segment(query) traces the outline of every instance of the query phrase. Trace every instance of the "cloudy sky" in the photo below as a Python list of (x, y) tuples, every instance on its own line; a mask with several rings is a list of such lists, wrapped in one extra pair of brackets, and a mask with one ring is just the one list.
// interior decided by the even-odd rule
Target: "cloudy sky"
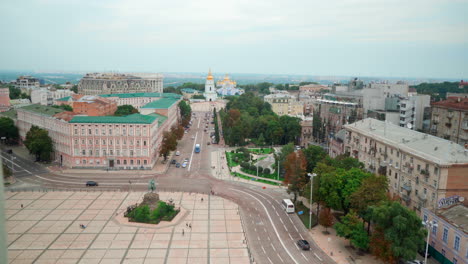
[(289, 0), (104, 0), (27, 0), (13, 1), (5, 0), (0, 2), (0, 48), (0, 70), (73, 71), (202, 72), (211, 67), (215, 72), (238, 73), (255, 73), (405, 77), (468, 78), (468, 0)]

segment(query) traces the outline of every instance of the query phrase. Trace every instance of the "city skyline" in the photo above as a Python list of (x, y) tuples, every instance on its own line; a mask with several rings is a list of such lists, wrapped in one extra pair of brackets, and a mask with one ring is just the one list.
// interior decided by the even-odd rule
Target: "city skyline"
[[(206, 72), (210, 66), (217, 72), (263, 74), (291, 74), (322, 76), (350, 76), (465, 79), (468, 74), (468, 25), (462, 12), (468, 8), (468, 2), (463, 0), (445, 1), (403, 1), (379, 2), (366, 0), (321, 2), (300, 1), (294, 4), (281, 2), (259, 1), (252, 3), (245, 1), (220, 2), (208, 0), (195, 3), (188, 2), (120, 1), (68, 1), (64, 3), (53, 0), (33, 0), (20, 3), (2, 2), (3, 15), (0, 20), (5, 27), (0, 28), (0, 34), (7, 37), (0, 52), (0, 70), (84, 72), (101, 71), (136, 72)], [(24, 12), (27, 8), (36, 12)]]

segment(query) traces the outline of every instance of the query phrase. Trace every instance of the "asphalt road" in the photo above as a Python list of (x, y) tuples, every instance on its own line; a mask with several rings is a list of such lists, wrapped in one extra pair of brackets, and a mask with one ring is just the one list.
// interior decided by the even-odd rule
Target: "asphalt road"
[[(46, 188), (70, 190), (86, 189), (85, 184), (86, 180), (94, 180), (99, 182), (99, 187), (88, 187), (102, 190), (139, 191), (147, 190), (149, 180), (155, 178), (157, 185), (157, 190), (208, 193), (212, 191), (217, 195), (235, 202), (239, 205), (242, 219), (252, 259), (257, 263), (334, 263), (313, 241), (310, 234), (295, 214), (287, 214), (281, 206), (281, 200), (289, 197), (283, 190), (269, 188), (263, 189), (258, 186), (239, 182), (219, 180), (213, 177), (210, 158), (210, 153), (217, 150), (220, 146), (207, 144), (210, 140), (209, 135), (214, 129), (210, 112), (197, 112), (191, 128), (179, 143), (178, 150), (182, 154), (174, 158), (181, 163), (183, 159), (189, 158), (189, 165), (185, 168), (177, 168), (171, 164), (165, 174), (151, 176), (125, 171), (118, 175), (114, 174), (84, 175), (59, 175), (51, 173), (40, 165), (13, 155), (2, 152), (2, 158), (11, 164), (11, 156), (15, 157), (13, 161), (15, 169), (14, 176), (19, 181), (7, 189), (42, 189)], [(296, 244), (297, 239), (307, 239), (311, 244), (311, 251), (301, 251)], [(201, 153), (194, 153), (195, 144), (201, 144)], [(207, 114), (210, 116), (208, 121), (204, 118)], [(208, 125), (208, 132), (204, 131)]]

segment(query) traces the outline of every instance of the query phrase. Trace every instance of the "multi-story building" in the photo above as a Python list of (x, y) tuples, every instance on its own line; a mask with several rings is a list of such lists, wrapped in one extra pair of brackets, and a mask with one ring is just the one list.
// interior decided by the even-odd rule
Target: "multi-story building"
[(400, 116), (399, 123), (400, 127), (406, 127), (411, 129), (420, 131), (423, 129), (424, 113), (426, 108), (430, 107), (430, 95), (414, 95), (407, 97), (402, 97), (399, 103)]
[(53, 105), (55, 100), (65, 97), (70, 96), (74, 94), (74, 92), (66, 89), (54, 89), (41, 88), (39, 89), (35, 89), (31, 91), (31, 100), (33, 104), (49, 105)]
[(326, 130), (325, 135), (332, 136), (342, 129), (345, 124), (351, 123), (357, 120), (361, 120), (363, 117), (363, 111), (362, 107), (358, 104), (353, 102), (346, 101), (342, 101), (326, 99), (317, 99), (318, 106), (317, 108)]
[(313, 137), (312, 139), (313, 124), (312, 126), (313, 121), (312, 117), (307, 117), (302, 120), (301, 123), (301, 133), (299, 145), (303, 147), (307, 147), (309, 142), (312, 141)]
[(26, 92), (29, 94), (30, 89), (34, 89), (40, 87), (40, 80), (37, 78), (30, 76), (19, 76), (16, 81), (15, 86), (17, 88), (21, 89), (22, 92)]
[(328, 153), (331, 158), (335, 158), (340, 155), (344, 154), (344, 144), (346, 136), (346, 130), (342, 129), (335, 134), (331, 136), (330, 136), (328, 149)]
[(461, 146), (452, 142), (436, 137), (375, 119), (368, 118), (343, 127), (347, 132), (345, 142), (345, 152), (364, 163), (367, 170), (387, 176), (389, 183), (389, 190), (392, 195), (398, 195), (408, 207), (420, 213), (421, 208), (436, 209), (439, 201), (444, 198), (456, 195), (464, 197), (468, 196), (468, 152)]
[(78, 85), (78, 93), (86, 95), (94, 95), (118, 93), (139, 93), (143, 92), (154, 93), (163, 93), (163, 77), (161, 74), (157, 74), (144, 76), (140, 76), (125, 74), (103, 73), (88, 73), (80, 81)]
[[(54, 161), (64, 166), (75, 168), (139, 169), (151, 169), (155, 164), (158, 158), (163, 132), (168, 130), (176, 123), (178, 118), (177, 103), (181, 98), (163, 97), (156, 101), (152, 101), (141, 108), (141, 114), (134, 114), (126, 116), (104, 116), (111, 113), (104, 109), (96, 109), (102, 101), (108, 101), (106, 109), (112, 106), (115, 112), (116, 102), (108, 99), (95, 96), (83, 96), (74, 102), (74, 113), (55, 108), (36, 104), (27, 106), (17, 109), (17, 124), (22, 140), (33, 124), (48, 131), (54, 144)], [(90, 116), (97, 111), (102, 116)], [(90, 102), (82, 98), (94, 97)], [(96, 107), (91, 106), (96, 103)]]
[(303, 102), (298, 101), (295, 97), (291, 95), (287, 92), (283, 91), (284, 92), (267, 95), (264, 97), (264, 101), (269, 103), (272, 107), (272, 111), (281, 116), (281, 115), (302, 116), (304, 110), (304, 106)]
[(214, 78), (211, 72), (211, 70), (210, 68), (207, 78), (206, 76), (205, 87), (205, 91), (203, 95), (204, 95), (206, 101), (216, 101), (217, 99), (217, 94), (215, 85)]
[(445, 100), (433, 103), (432, 104), (432, 111), (430, 131), (431, 134), (454, 142), (458, 144), (466, 146), (468, 149), (468, 98), (456, 97), (450, 97)]
[(9, 88), (1, 88), (0, 91), (0, 112), (3, 112), (8, 111), (11, 107), (9, 95)]
[[(424, 208), (423, 213), (423, 221), (432, 223), (430, 232), (429, 247), (429, 253), (440, 263), (464, 264), (468, 264), (468, 208), (458, 202), (461, 197), (455, 196), (447, 199), (451, 205), (433, 212)], [(440, 207), (444, 207), (444, 204), (439, 204)]]
[(329, 87), (324, 85), (316, 84), (307, 84), (309, 85), (304, 85), (299, 87), (299, 89), (301, 92), (305, 92), (318, 93), (322, 92), (325, 90), (329, 90)]

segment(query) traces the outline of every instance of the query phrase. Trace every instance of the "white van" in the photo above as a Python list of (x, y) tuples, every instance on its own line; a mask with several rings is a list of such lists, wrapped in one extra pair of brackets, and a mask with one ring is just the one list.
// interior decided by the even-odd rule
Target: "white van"
[(294, 205), (290, 199), (283, 199), (282, 202), (282, 206), (284, 210), (288, 213), (294, 213), (295, 211)]
[(175, 155), (178, 156), (180, 156), (180, 151), (176, 151)]

